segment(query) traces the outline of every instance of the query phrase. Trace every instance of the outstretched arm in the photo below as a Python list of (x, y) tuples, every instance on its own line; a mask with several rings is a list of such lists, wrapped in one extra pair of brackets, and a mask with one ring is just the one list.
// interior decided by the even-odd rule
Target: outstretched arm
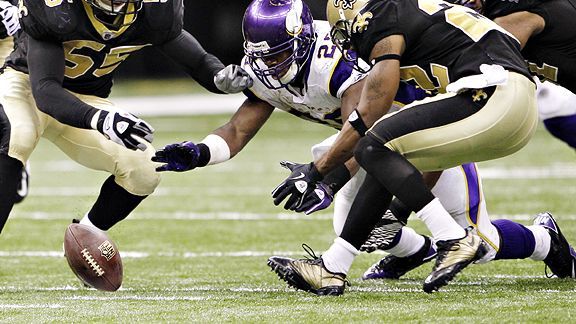
[(232, 93), (239, 92), (251, 86), (252, 81), (248, 74), (237, 65), (230, 65), (225, 67), (217, 57), (207, 52), (196, 39), (189, 33), (183, 30), (181, 34), (175, 38), (159, 47), (162, 52), (184, 67), (186, 73), (208, 90), (215, 93)]
[(198, 144), (187, 142), (170, 144), (157, 151), (152, 160), (164, 164), (158, 167), (156, 171), (174, 171), (179, 172), (191, 170), (195, 168), (224, 162), (238, 154), (254, 136), (269, 118), (275, 108), (263, 101), (253, 101), (247, 98), (230, 120), (230, 121), (217, 129)]

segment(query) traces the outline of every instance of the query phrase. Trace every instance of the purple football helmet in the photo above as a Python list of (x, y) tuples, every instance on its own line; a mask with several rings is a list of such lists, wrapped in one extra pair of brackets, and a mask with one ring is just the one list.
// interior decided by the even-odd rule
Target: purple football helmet
[(307, 5), (301, 0), (254, 0), (247, 8), (243, 20), (244, 50), (248, 61), (256, 77), (267, 87), (271, 89), (279, 89), (286, 86), (293, 81), (306, 63), (310, 56), (311, 49), (315, 40), (315, 35), (312, 15)]

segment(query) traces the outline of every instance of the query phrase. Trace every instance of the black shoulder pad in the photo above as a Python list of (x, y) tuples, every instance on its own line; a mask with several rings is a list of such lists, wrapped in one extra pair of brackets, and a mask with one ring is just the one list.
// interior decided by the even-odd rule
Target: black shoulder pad
[(60, 35), (70, 34), (76, 30), (78, 22), (77, 12), (74, 7), (82, 4), (79, 2), (73, 3), (63, 0), (60, 4), (50, 7), (45, 0), (23, 0), (24, 7), (20, 9), (22, 13), (21, 23), (23, 28), (28, 34), (37, 39), (58, 39)]
[(169, 33), (173, 35), (172, 38), (178, 36), (183, 28), (183, 19), (184, 7), (183, 0), (145, 0), (142, 11), (143, 17), (146, 20), (147, 24), (151, 31), (161, 31)]

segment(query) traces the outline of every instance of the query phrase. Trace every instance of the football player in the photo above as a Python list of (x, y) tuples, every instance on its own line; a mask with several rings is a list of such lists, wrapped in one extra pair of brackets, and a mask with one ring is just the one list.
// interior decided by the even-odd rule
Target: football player
[[(572, 147), (576, 149), (576, 96), (574, 92), (576, 88), (576, 30), (570, 27), (572, 18), (576, 13), (576, 6), (573, 2), (552, 0), (548, 1), (533, 0), (518, 2), (509, 2), (493, 0), (481, 1), (450, 1), (475, 9), (490, 18), (510, 32), (519, 40), (522, 54), (527, 60), (531, 73), (543, 81), (537, 81), (537, 100), (540, 117), (551, 134), (562, 140)], [(543, 214), (534, 221), (548, 228), (549, 236), (527, 232), (523, 226), (516, 226), (514, 222), (506, 220), (498, 220), (496, 225), (502, 237), (512, 239), (522, 246), (529, 245), (536, 241), (548, 242), (552, 239), (551, 251), (544, 261), (558, 277), (576, 277), (573, 269), (576, 262), (576, 254), (559, 230), (558, 225), (552, 217)], [(384, 258), (372, 266), (364, 275), (364, 279), (377, 278), (397, 278), (422, 263), (426, 247), (422, 247), (418, 252), (405, 255), (404, 259), (393, 255)], [(498, 251), (497, 259), (506, 258), (515, 254), (525, 255), (529, 253), (529, 249), (522, 253), (523, 249), (517, 248), (513, 250)], [(374, 249), (379, 245), (378, 229), (377, 227), (365, 248)], [(404, 210), (395, 213), (401, 217), (405, 217), (411, 212)], [(507, 246), (504, 241), (501, 245)]]
[[(337, 0), (328, 2), (327, 13), (332, 29), (332, 40), (344, 50), (355, 48), (359, 56), (373, 65), (366, 79), (358, 108), (350, 115), (331, 150), (316, 162), (294, 166), (292, 174), (275, 191), (276, 199), (298, 200), (328, 173), (353, 155), (368, 173), (357, 195), (340, 236), (322, 256), (314, 260), (276, 260), (277, 265), (287, 272), (286, 279), (301, 287), (320, 289), (327, 293), (343, 291), (345, 277), (359, 249), (390, 204), (392, 196), (396, 196), (422, 219), (432, 234), (438, 249), (435, 266), (423, 285), (424, 292), (432, 292), (447, 284), (460, 271), (486, 254), (487, 248), (478, 235), (462, 229), (425, 185), (420, 172), (446, 169), (470, 161), (481, 161), (505, 156), (518, 150), (526, 144), (533, 134), (537, 121), (535, 86), (525, 65), (516, 39), (497, 24), (469, 9), (435, 0), (381, 1), (358, 1)], [(414, 82), (424, 89), (438, 94), (428, 99), (415, 102), (399, 112), (382, 117), (389, 109), (400, 80)]]
[(155, 166), (150, 160), (154, 150), (149, 149), (154, 130), (148, 123), (114, 106), (107, 98), (111, 90), (114, 71), (130, 54), (147, 46), (154, 46), (181, 65), (187, 73), (208, 90), (219, 93), (241, 91), (251, 84), (251, 79), (238, 65), (225, 66), (215, 57), (205, 51), (192, 35), (183, 30), (183, 1), (100, 0), (65, 1), (61, 0), (22, 0), (20, 4), (21, 26), (24, 31), (17, 39), (15, 48), (6, 63), (0, 76), (0, 126), (0, 229), (4, 226), (15, 201), (13, 194), (19, 180), (18, 174), (42, 136), (48, 139), (74, 160), (87, 167), (112, 174), (103, 184), (97, 201), (80, 222), (106, 230), (125, 218), (142, 200), (153, 192), (159, 182), (159, 176), (155, 171)]
[[(6, 1), (0, 0), (0, 18), (1, 22), (0, 27), (0, 60), (3, 64), (4, 61), (13, 49), (13, 38), (20, 29), (18, 15), (17, 0)], [(20, 175), (21, 178), (16, 191), (16, 203), (20, 202), (28, 195), (29, 173), (29, 162), (22, 169)]]

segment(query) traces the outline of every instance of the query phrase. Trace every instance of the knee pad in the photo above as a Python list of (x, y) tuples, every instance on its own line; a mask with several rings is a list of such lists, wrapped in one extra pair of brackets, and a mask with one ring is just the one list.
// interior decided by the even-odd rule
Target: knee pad
[(0, 104), (0, 152), (18, 160), (24, 164), (28, 160), (39, 140), (40, 136), (38, 129), (34, 122), (23, 120), (8, 120)]
[(386, 148), (377, 141), (373, 139), (369, 136), (363, 136), (357, 144), (354, 151), (354, 156), (357, 161), (360, 165), (364, 167), (365, 162), (370, 159), (370, 155), (375, 151), (375, 148)]

